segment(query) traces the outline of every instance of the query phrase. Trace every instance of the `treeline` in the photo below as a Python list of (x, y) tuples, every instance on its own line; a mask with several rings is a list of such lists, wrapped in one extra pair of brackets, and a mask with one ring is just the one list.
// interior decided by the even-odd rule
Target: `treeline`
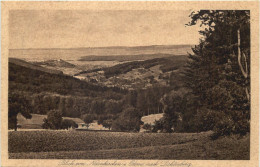
[(68, 117), (75, 117), (80, 118), (82, 115), (87, 114), (99, 115), (106, 114), (116, 114), (120, 112), (121, 112), (122, 100), (112, 100), (100, 98), (78, 97), (80, 96), (65, 96), (50, 94), (35, 94), (30, 97), (31, 96), (27, 96), (31, 103), (32, 113), (37, 114), (43, 114), (43, 115), (47, 114), (47, 112), (52, 110), (56, 110), (60, 111), (63, 116)]

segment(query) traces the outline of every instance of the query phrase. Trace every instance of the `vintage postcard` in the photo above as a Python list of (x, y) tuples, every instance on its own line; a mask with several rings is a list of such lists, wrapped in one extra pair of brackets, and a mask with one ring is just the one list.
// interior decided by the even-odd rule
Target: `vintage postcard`
[(117, 2), (85, 1), (79, 2), (71, 1), (11, 2), (3, 1), (1, 15), (1, 167), (23, 167), (74, 166), (78, 167), (89, 166), (152, 166), (179, 167), (216, 166), (220, 167), (235, 166), (256, 167), (259, 162), (259, 28), (259, 1), (229, 1), (225, 2), (211, 1), (159, 1)]

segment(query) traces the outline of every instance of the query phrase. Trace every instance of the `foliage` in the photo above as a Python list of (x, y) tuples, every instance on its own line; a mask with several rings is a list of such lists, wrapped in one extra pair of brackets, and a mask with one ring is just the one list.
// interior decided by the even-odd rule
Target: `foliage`
[(173, 90), (167, 94), (164, 95), (161, 101), (163, 105), (163, 110), (164, 114), (163, 119), (163, 132), (171, 132), (176, 131), (174, 132), (180, 131), (179, 122), (182, 121), (182, 115), (187, 109), (187, 100), (184, 96), (188, 93), (186, 89), (182, 88), (177, 91)]
[(18, 113), (21, 113), (26, 119), (30, 119), (32, 117), (30, 113), (31, 113), (31, 106), (29, 102), (26, 98), (26, 97), (18, 93), (14, 92), (9, 92), (8, 95), (8, 129), (14, 129), (16, 132), (17, 128), (17, 117)]
[(112, 126), (113, 120), (111, 119), (106, 119), (108, 120), (104, 120), (102, 124), (104, 127), (109, 129), (110, 130)]
[(75, 122), (75, 121), (67, 119), (63, 119), (62, 122), (61, 127), (62, 129), (77, 128), (78, 126)]
[(62, 127), (62, 116), (61, 112), (60, 112), (56, 110), (51, 110), (53, 111), (49, 111), (47, 114), (47, 120), (45, 117), (43, 121), (44, 121), (43, 125), (41, 126), (45, 129), (61, 129)]
[(91, 123), (92, 123), (95, 118), (95, 116), (91, 114), (86, 114), (82, 116), (83, 121), (86, 123), (87, 127), (88, 128), (90, 124)]
[(164, 123), (165, 125), (164, 118), (162, 118), (160, 119), (155, 121), (153, 127), (152, 128), (152, 132), (157, 132), (155, 133), (159, 132), (163, 132), (164, 128)]
[(124, 109), (122, 113), (120, 113), (119, 117), (115, 120), (113, 121), (112, 128), (113, 131), (129, 131), (138, 132), (140, 130), (141, 120), (141, 116), (139, 111), (138, 113), (138, 110), (132, 107), (126, 107), (128, 108)]
[[(249, 109), (250, 103), (245, 90), (250, 84), (250, 77), (244, 78), (239, 67), (238, 56), (241, 49), (245, 56), (242, 61), (244, 66), (250, 69), (250, 46), (250, 22), (249, 24), (250, 15), (249, 11), (232, 11), (227, 10), (223, 11), (202, 10), (197, 12), (192, 12), (191, 16), (191, 22), (187, 25), (191, 26), (197, 24), (199, 21), (203, 28), (200, 32), (204, 37), (197, 46), (193, 49), (194, 55), (190, 54), (187, 68), (185, 72), (186, 82), (186, 86), (191, 89), (197, 104), (194, 105), (194, 115), (197, 120), (197, 131), (214, 130), (216, 136), (228, 135), (232, 133), (237, 133), (244, 134), (249, 131), (249, 120), (250, 114)], [(238, 35), (241, 35), (241, 46), (238, 45), (239, 41)]]
[[(123, 90), (116, 87), (112, 88), (104, 87), (96, 85), (91, 84), (80, 80), (73, 77), (64, 75), (45, 72), (40, 70), (34, 69), (17, 64), (10, 60), (9, 65), (9, 94), (17, 94), (27, 101), (30, 109), (30, 113), (41, 114), (45, 115), (49, 111), (53, 110), (57, 110), (61, 112), (63, 116), (72, 117), (80, 117), (85, 114), (93, 114), (104, 115), (111, 114), (115, 115), (121, 111), (122, 105), (122, 100), (126, 91)], [(10, 122), (15, 122), (15, 116), (10, 117)], [(12, 113), (9, 114), (13, 115)]]
[(142, 128), (146, 130), (147, 132), (151, 132), (153, 127), (151, 124), (145, 123), (147, 124), (144, 124)]

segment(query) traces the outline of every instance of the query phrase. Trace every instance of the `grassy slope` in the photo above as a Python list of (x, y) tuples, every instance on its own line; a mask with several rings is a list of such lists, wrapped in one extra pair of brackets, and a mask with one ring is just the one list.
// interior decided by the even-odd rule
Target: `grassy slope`
[[(40, 132), (26, 132), (31, 134), (32, 136), (24, 134), (25, 132), (9, 132), (9, 144), (10, 158), (35, 159), (40, 159), (44, 158), (49, 159), (100, 159), (249, 159), (249, 136), (239, 139), (235, 137), (225, 137), (214, 140), (210, 140), (210, 132), (197, 134), (193, 133), (179, 134), (155, 134), (133, 133), (124, 133), (88, 132), (77, 132), (44, 131)], [(32, 152), (37, 147), (38, 152)], [(18, 146), (20, 146), (18, 150), (13, 148)], [(34, 134), (42, 134), (37, 137)], [(17, 140), (20, 136), (21, 140)], [(47, 135), (48, 140), (45, 139)], [(22, 141), (23, 146), (20, 145)]]

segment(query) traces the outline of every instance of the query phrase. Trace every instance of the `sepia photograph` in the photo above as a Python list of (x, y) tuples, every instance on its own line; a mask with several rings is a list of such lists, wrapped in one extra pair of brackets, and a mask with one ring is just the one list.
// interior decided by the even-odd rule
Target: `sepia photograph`
[[(61, 165), (80, 166), (73, 164), (75, 160), (159, 160), (185, 160), (250, 160), (252, 105), (251, 71), (252, 67), (252, 31), (251, 10), (220, 10), (183, 8), (150, 10), (146, 9), (85, 9), (29, 9), (17, 8), (8, 11), (7, 76), (8, 89), (6, 114), (7, 154), (9, 160), (28, 159), (71, 160), (61, 161)], [(191, 164), (175, 164), (168, 161), (158, 166), (191, 166)], [(96, 165), (119, 165), (97, 163)], [(142, 166), (136, 162), (133, 166)]]

